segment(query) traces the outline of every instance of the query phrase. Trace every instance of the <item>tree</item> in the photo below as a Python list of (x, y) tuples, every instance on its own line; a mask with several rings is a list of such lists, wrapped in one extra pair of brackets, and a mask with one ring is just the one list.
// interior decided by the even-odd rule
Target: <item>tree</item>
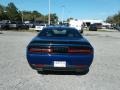
[(5, 7), (2, 5), (0, 5), (0, 20), (7, 19), (6, 12), (5, 11)]
[(0, 4), (0, 20), (2, 20), (4, 11), (3, 8), (2, 4), (1, 6)]
[(51, 24), (57, 24), (58, 20), (58, 16), (54, 13), (52, 14), (51, 15)]
[(108, 16), (110, 17), (107, 17), (106, 22), (111, 23), (112, 25), (113, 21), (113, 17), (112, 16)]
[(67, 22), (70, 22), (68, 21), (75, 19), (71, 17), (67, 19)]
[(35, 21), (38, 21), (42, 23), (46, 23), (46, 19), (44, 15), (41, 16), (36, 18)]
[(33, 11), (32, 14), (34, 22), (37, 18), (41, 18), (43, 15), (37, 11)]
[[(8, 19), (12, 21), (22, 21), (22, 19), (25, 21), (35, 21), (33, 22), (37, 21), (43, 23), (48, 23), (48, 15), (44, 15), (37, 11), (22, 11), (18, 10), (18, 8), (13, 4), (15, 3), (10, 2), (6, 7), (2, 5), (0, 5), (0, 20), (4, 20), (7, 19), (8, 21)], [(51, 15), (51, 24), (56, 24), (58, 21), (58, 16), (54, 13), (52, 14)]]
[(120, 12), (117, 13), (119, 14), (115, 14), (113, 17), (114, 21), (114, 23), (119, 24), (120, 24)]
[(21, 20), (21, 16), (17, 8), (14, 4), (14, 3), (11, 2), (11, 4), (10, 2), (6, 8), (6, 11), (8, 18), (12, 21), (16, 20), (14, 21), (18, 20)]
[(118, 14), (115, 14), (112, 16), (107, 17), (106, 22), (113, 24), (120, 24), (120, 12), (116, 13)]
[[(51, 24), (54, 24), (52, 25), (57, 24), (58, 20), (58, 16), (54, 13), (52, 14), (50, 14), (50, 18)], [(46, 21), (48, 21), (48, 15), (45, 16)]]
[(42, 20), (43, 22), (43, 15), (37, 11), (24, 11), (20, 13), (23, 14), (23, 19), (26, 21), (33, 21), (40, 20), (41, 21)]
[(23, 19), (26, 21), (30, 21), (34, 18), (30, 15), (32, 14), (31, 11), (21, 11), (21, 15), (23, 15)]

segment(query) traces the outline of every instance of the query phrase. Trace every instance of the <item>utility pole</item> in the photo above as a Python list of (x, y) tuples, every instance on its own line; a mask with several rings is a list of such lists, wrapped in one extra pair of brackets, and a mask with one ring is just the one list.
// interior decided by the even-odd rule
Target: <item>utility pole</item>
[(62, 5), (62, 16), (61, 21), (62, 19), (62, 25), (64, 22), (64, 7), (66, 6)]
[(22, 12), (22, 24), (23, 22), (23, 10)]
[(48, 25), (50, 25), (51, 24), (50, 19), (50, 9), (51, 5), (50, 4), (51, 4), (50, 0), (49, 0), (49, 10), (48, 21)]

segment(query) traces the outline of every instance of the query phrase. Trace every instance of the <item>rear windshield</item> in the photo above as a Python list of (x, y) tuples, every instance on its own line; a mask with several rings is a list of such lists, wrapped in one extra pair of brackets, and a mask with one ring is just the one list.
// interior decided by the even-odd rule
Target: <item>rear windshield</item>
[(39, 35), (38, 36), (51, 37), (82, 37), (79, 32), (75, 29), (43, 29)]

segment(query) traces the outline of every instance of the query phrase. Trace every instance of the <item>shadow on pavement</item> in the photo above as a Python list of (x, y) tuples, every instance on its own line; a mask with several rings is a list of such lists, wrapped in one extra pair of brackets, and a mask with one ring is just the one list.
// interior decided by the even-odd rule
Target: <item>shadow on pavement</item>
[(0, 34), (3, 34), (3, 32), (0, 32)]
[(47, 75), (86, 75), (89, 71), (84, 72), (80, 72), (68, 71), (37, 71), (38, 74)]

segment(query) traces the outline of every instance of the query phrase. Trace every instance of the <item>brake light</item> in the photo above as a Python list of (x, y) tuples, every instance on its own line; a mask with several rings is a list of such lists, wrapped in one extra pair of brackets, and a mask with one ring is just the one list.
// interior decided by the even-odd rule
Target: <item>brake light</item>
[(41, 68), (44, 67), (44, 64), (32, 64), (33, 66), (37, 68)]
[(76, 65), (76, 67), (80, 68), (84, 68), (88, 66), (86, 65), (85, 65), (79, 64), (81, 65)]
[(52, 51), (53, 50), (49, 48), (47, 49), (35, 48), (30, 48), (29, 51), (32, 52), (38, 52), (38, 53), (40, 52), (43, 53), (41, 52), (46, 53), (51, 53)]
[(92, 52), (92, 50), (88, 48), (77, 48), (79, 49), (75, 48), (69, 48), (68, 51), (68, 53), (76, 53), (87, 54), (91, 54)]

